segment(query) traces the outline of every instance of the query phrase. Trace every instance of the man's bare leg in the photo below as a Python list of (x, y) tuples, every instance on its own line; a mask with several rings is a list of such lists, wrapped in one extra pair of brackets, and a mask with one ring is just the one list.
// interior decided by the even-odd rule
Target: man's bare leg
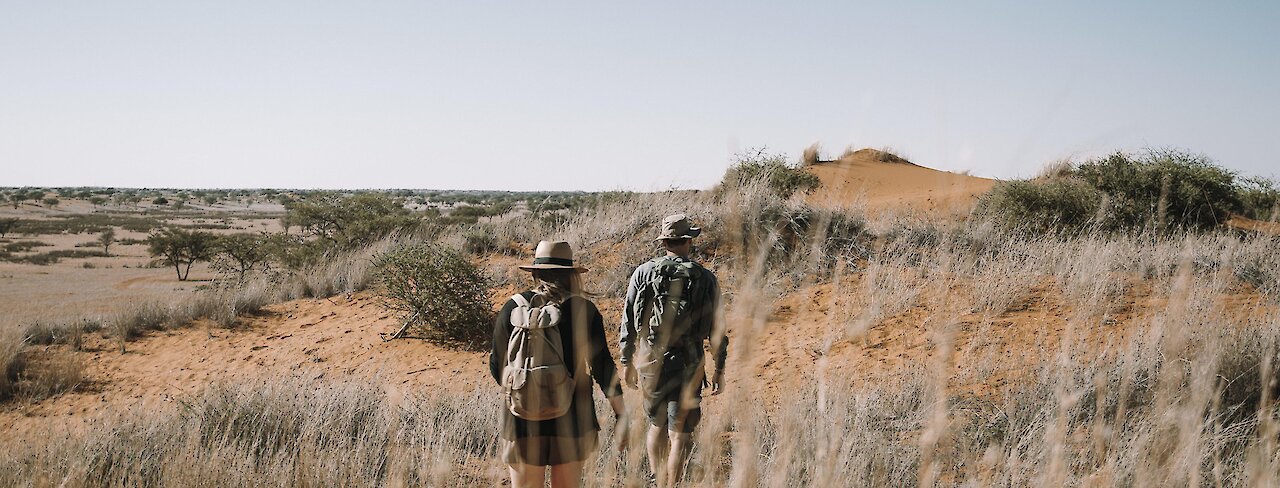
[(667, 464), (668, 474), (668, 478), (671, 482), (669, 486), (678, 486), (683, 479), (684, 471), (686, 466), (691, 452), (692, 442), (692, 433), (681, 433), (674, 431), (668, 433), (670, 439), (671, 447)]
[(666, 428), (650, 425), (647, 435), (646, 441), (646, 445), (649, 457), (649, 464), (659, 487), (667, 487), (666, 478), (667, 473), (666, 464), (670, 447)]

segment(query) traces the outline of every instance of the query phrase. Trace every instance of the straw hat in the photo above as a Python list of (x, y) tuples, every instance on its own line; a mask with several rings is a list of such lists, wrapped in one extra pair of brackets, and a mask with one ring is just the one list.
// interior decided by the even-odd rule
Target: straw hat
[(531, 271), (537, 269), (572, 269), (581, 272), (588, 272), (587, 268), (574, 265), (573, 252), (569, 243), (562, 241), (540, 241), (535, 250), (533, 264), (517, 266), (522, 270)]
[(694, 226), (685, 214), (674, 214), (663, 219), (661, 230), (661, 235), (654, 240), (682, 239), (698, 237), (702, 228)]

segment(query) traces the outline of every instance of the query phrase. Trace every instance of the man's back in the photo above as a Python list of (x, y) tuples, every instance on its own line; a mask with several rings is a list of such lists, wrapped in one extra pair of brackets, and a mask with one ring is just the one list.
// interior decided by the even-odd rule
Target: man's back
[[(657, 347), (667, 361), (681, 364), (667, 364), (664, 371), (680, 366), (698, 366), (704, 359), (703, 345), (717, 330), (716, 325), (719, 314), (720, 292), (717, 278), (713, 272), (689, 259), (678, 256), (663, 256), (642, 264), (635, 269), (629, 282), (620, 334), (622, 363), (629, 364), (638, 347)], [(688, 284), (672, 294), (678, 296), (680, 310), (671, 312), (670, 323), (661, 323), (664, 319), (655, 320), (653, 316), (667, 309), (662, 300), (673, 298), (660, 291), (661, 283), (670, 279), (663, 268), (682, 265), (688, 270)], [(717, 370), (724, 365), (724, 341), (719, 341), (721, 346), (715, 358)], [(652, 330), (656, 322), (658, 330)], [(648, 344), (638, 344), (643, 340)]]

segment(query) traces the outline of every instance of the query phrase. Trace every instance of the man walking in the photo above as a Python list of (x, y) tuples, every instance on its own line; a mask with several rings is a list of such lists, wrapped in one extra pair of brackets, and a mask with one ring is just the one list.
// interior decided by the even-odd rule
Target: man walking
[[(658, 239), (666, 250), (665, 255), (640, 265), (630, 277), (620, 332), (621, 360), (627, 385), (641, 390), (644, 409), (650, 423), (646, 444), (652, 470), (660, 487), (673, 486), (680, 482), (692, 445), (692, 433), (701, 419), (700, 401), (703, 387), (709, 387), (711, 396), (721, 392), (728, 340), (720, 322), (720, 292), (716, 275), (691, 260), (692, 240), (702, 232), (683, 213), (664, 218)], [(704, 345), (708, 341), (713, 352), (713, 374), (706, 375)]]

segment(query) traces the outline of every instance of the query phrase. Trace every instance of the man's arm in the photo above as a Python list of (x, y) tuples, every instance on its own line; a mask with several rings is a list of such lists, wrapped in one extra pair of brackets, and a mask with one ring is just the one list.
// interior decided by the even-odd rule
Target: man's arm
[(636, 310), (634, 310), (634, 304), (636, 297), (639, 292), (637, 282), (641, 270), (638, 266), (633, 272), (629, 280), (624, 305), (622, 318), (620, 326), (619, 340), (620, 352), (619, 362), (624, 366), (629, 365), (635, 349), (636, 332), (635, 325)]
[(714, 274), (707, 271), (710, 278), (709, 301), (708, 314), (703, 318), (708, 321), (709, 337), (714, 367), (711, 380), (712, 394), (718, 394), (721, 390), (727, 355), (728, 340), (726, 322), (723, 318), (722, 299), (718, 281)]

